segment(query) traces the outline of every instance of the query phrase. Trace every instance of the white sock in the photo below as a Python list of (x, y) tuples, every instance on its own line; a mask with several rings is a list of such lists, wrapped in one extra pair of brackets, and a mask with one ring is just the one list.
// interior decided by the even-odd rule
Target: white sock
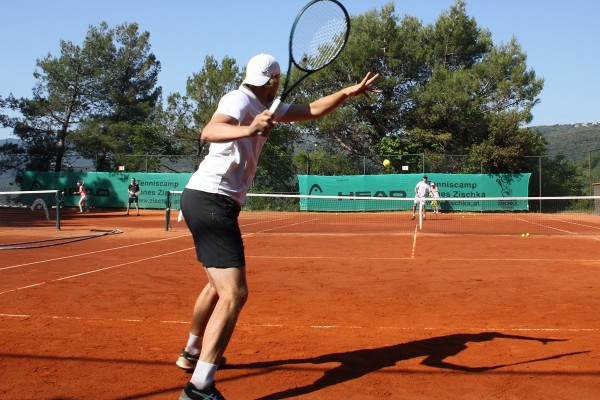
[(211, 386), (214, 382), (214, 376), (217, 369), (217, 365), (199, 361), (197, 364), (191, 379), (190, 378), (190, 382), (198, 389), (202, 390), (207, 388)]
[(200, 353), (201, 349), (202, 341), (203, 337), (201, 336), (197, 336), (190, 332), (187, 344), (186, 343), (185, 351), (193, 355), (197, 355)]

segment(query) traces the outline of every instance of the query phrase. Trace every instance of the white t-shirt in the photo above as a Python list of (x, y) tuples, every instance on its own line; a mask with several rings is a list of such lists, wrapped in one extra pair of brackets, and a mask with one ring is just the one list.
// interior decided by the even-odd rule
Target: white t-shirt
[(421, 198), (426, 197), (430, 191), (430, 187), (426, 182), (422, 181), (415, 186), (416, 197)]
[[(258, 162), (262, 149), (267, 138), (260, 135), (254, 135), (229, 142), (221, 143), (210, 143), (209, 152), (189, 181), (186, 188), (212, 193), (222, 194), (232, 198), (241, 206), (245, 200), (248, 188), (254, 178)], [(243, 86), (228, 93), (221, 99), (215, 114), (223, 114), (236, 119), (239, 125), (250, 125), (256, 116), (267, 109), (251, 91)], [(276, 118), (284, 115), (289, 108), (289, 104), (283, 104), (277, 113)]]

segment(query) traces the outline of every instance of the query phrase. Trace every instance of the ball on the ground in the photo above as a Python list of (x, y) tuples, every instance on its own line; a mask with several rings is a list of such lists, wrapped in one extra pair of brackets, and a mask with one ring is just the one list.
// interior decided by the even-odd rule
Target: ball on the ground
[(385, 159), (383, 162), (383, 166), (385, 167), (389, 167), (391, 163), (389, 159)]
[(522, 235), (521, 233), (521, 237), (525, 237), (526, 236), (524, 232)]

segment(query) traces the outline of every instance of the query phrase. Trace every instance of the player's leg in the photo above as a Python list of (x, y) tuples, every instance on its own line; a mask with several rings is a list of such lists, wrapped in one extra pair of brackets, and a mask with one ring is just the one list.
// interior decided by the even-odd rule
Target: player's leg
[(204, 331), (204, 336), (200, 358), (201, 361), (217, 364), (222, 356), (234, 330), (239, 315), (246, 301), (248, 295), (248, 291), (245, 272), (245, 267), (239, 268), (206, 268), (207, 274), (212, 285), (216, 290), (218, 299)]
[(140, 215), (138, 200), (137, 196), (135, 200), (136, 211), (138, 216)]
[(217, 292), (218, 299), (204, 331), (202, 347), (199, 360), (190, 381), (192, 387), (188, 386), (187, 390), (213, 390), (215, 374), (220, 360), (223, 355), (233, 333), (238, 317), (247, 298), (248, 292), (244, 266), (240, 268), (205, 268), (210, 282)]
[(181, 395), (181, 399), (193, 398), (192, 394), (197, 393), (204, 396), (218, 392), (214, 387), (214, 378), (216, 370), (233, 332), (237, 319), (246, 300), (248, 292), (245, 273), (245, 261), (243, 241), (237, 220), (240, 208), (232, 199), (226, 196), (185, 189), (181, 198), (181, 207), (186, 222), (193, 236), (198, 258), (204, 264), (210, 287), (206, 288), (195, 308), (196, 326), (206, 328), (195, 331), (202, 337), (200, 356), (191, 379)]
[(413, 203), (412, 211), (412, 215), (411, 219), (413, 220), (415, 219), (415, 215), (418, 202), (419, 204), (419, 200), (416, 196)]
[(202, 346), (202, 342), (206, 326), (218, 300), (218, 296), (216, 291), (209, 281), (199, 295), (194, 306), (189, 336), (188, 341), (176, 363), (177, 366), (185, 370), (193, 370), (196, 366)]

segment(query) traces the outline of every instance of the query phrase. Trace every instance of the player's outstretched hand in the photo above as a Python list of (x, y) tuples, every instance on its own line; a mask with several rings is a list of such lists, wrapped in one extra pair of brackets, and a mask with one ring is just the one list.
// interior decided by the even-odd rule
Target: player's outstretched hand
[(360, 95), (364, 95), (370, 99), (369, 93), (381, 93), (381, 90), (372, 87), (372, 85), (379, 77), (379, 72), (373, 75), (369, 71), (361, 82), (355, 85), (348, 87), (346, 91), (346, 94), (351, 97)]

